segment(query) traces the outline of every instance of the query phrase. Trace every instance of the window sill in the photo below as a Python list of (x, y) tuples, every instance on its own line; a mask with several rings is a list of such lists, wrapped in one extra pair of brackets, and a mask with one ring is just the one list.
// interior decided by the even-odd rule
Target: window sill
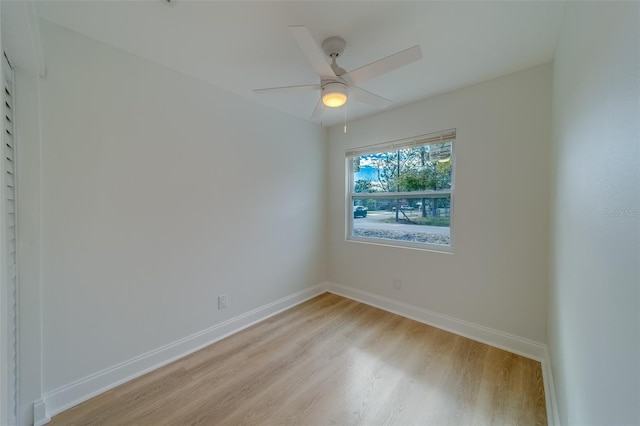
[(405, 241), (377, 238), (370, 238), (353, 236), (349, 236), (344, 239), (348, 242), (385, 247), (416, 250), (449, 255), (454, 254), (451, 246), (438, 245), (432, 244), (416, 243)]

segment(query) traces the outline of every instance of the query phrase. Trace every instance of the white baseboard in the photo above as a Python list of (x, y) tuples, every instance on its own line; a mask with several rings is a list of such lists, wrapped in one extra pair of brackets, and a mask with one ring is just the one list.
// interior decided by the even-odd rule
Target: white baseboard
[(458, 319), (368, 292), (329, 282), (324, 282), (233, 318), (187, 337), (44, 394), (42, 398), (34, 403), (34, 425), (38, 426), (46, 424), (52, 416), (110, 389), (174, 361), (325, 292), (329, 292), (373, 306), (489, 345), (536, 360), (541, 362), (545, 390), (548, 422), (551, 426), (560, 424), (558, 414), (549, 355), (547, 345), (466, 321)]
[(556, 400), (550, 361), (547, 345), (473, 323), (448, 316), (368, 292), (333, 283), (325, 283), (326, 291), (376, 307), (453, 333), (541, 362), (546, 402), (548, 426), (560, 425)]
[(546, 399), (546, 403), (548, 423), (549, 426), (561, 426), (560, 422), (554, 383), (550, 355), (547, 347), (545, 344), (545, 356), (543, 361), (541, 362), (542, 366), (544, 388)]
[(110, 389), (174, 361), (290, 308), (325, 292), (326, 284), (322, 283), (290, 295), (189, 336), (69, 384), (44, 394), (42, 399), (34, 402), (34, 425), (45, 425), (51, 417), (61, 412)]
[(328, 282), (327, 291), (412, 319), (489, 345), (539, 361), (543, 361), (545, 354), (545, 345), (540, 343), (469, 322), (448, 316), (368, 292)]
[(50, 417), (47, 415), (45, 402), (42, 398), (34, 402), (33, 407), (33, 412), (34, 426), (42, 426), (50, 421)]

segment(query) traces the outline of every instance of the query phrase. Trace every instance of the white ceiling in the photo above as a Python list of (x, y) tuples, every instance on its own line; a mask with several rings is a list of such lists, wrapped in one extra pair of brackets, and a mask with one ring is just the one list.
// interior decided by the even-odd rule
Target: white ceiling
[[(311, 1), (221, 1), (197, 2), (178, 0), (171, 6), (155, 1), (39, 1), (37, 8), (40, 17), (104, 43), (121, 49), (253, 100), (309, 120), (319, 96), (318, 92), (302, 92), (254, 94), (253, 89), (270, 87), (319, 83), (319, 78), (289, 32), (289, 25), (305, 25), (319, 44), (328, 36), (339, 35), (347, 41), (347, 48), (337, 63), (348, 71), (417, 44), (421, 46), (424, 59), (367, 82), (361, 87), (393, 101), (391, 108), (468, 85), (548, 62), (553, 58), (564, 9), (561, 2), (493, 2)], [(348, 103), (347, 113), (349, 120), (378, 112), (375, 108), (353, 101)], [(323, 121), (326, 126), (344, 121), (344, 110), (325, 110)]]

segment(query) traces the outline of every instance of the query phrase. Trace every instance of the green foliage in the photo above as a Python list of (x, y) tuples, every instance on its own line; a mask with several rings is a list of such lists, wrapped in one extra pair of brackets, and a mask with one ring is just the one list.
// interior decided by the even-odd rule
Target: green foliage
[(449, 189), (451, 186), (451, 171), (450, 162), (445, 163), (437, 162), (434, 163), (428, 162), (423, 166), (417, 168), (405, 170), (399, 177), (399, 183), (400, 191), (415, 191), (430, 190)]
[(400, 176), (399, 181), (400, 191), (416, 191), (428, 189), (432, 186), (431, 180), (429, 174), (424, 170), (420, 171), (416, 170), (408, 170)]
[(354, 191), (357, 193), (368, 193), (375, 192), (375, 191), (370, 180), (357, 180), (355, 183)]
[[(377, 170), (377, 179), (369, 183), (372, 188), (385, 192), (397, 192), (447, 189), (451, 188), (451, 143), (445, 143), (427, 146), (408, 148), (392, 151), (373, 154), (360, 157), (360, 160), (370, 163)], [(355, 192), (374, 192), (362, 187), (365, 190)], [(360, 188), (357, 182), (355, 188)]]

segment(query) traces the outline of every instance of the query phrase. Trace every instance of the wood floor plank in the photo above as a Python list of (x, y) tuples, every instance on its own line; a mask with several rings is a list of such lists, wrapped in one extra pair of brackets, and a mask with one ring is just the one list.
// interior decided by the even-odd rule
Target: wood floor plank
[(49, 424), (56, 425), (368, 425), (547, 425), (546, 408), (540, 363), (342, 297), (326, 293), (290, 309), (168, 365), (113, 389), (55, 416)]

